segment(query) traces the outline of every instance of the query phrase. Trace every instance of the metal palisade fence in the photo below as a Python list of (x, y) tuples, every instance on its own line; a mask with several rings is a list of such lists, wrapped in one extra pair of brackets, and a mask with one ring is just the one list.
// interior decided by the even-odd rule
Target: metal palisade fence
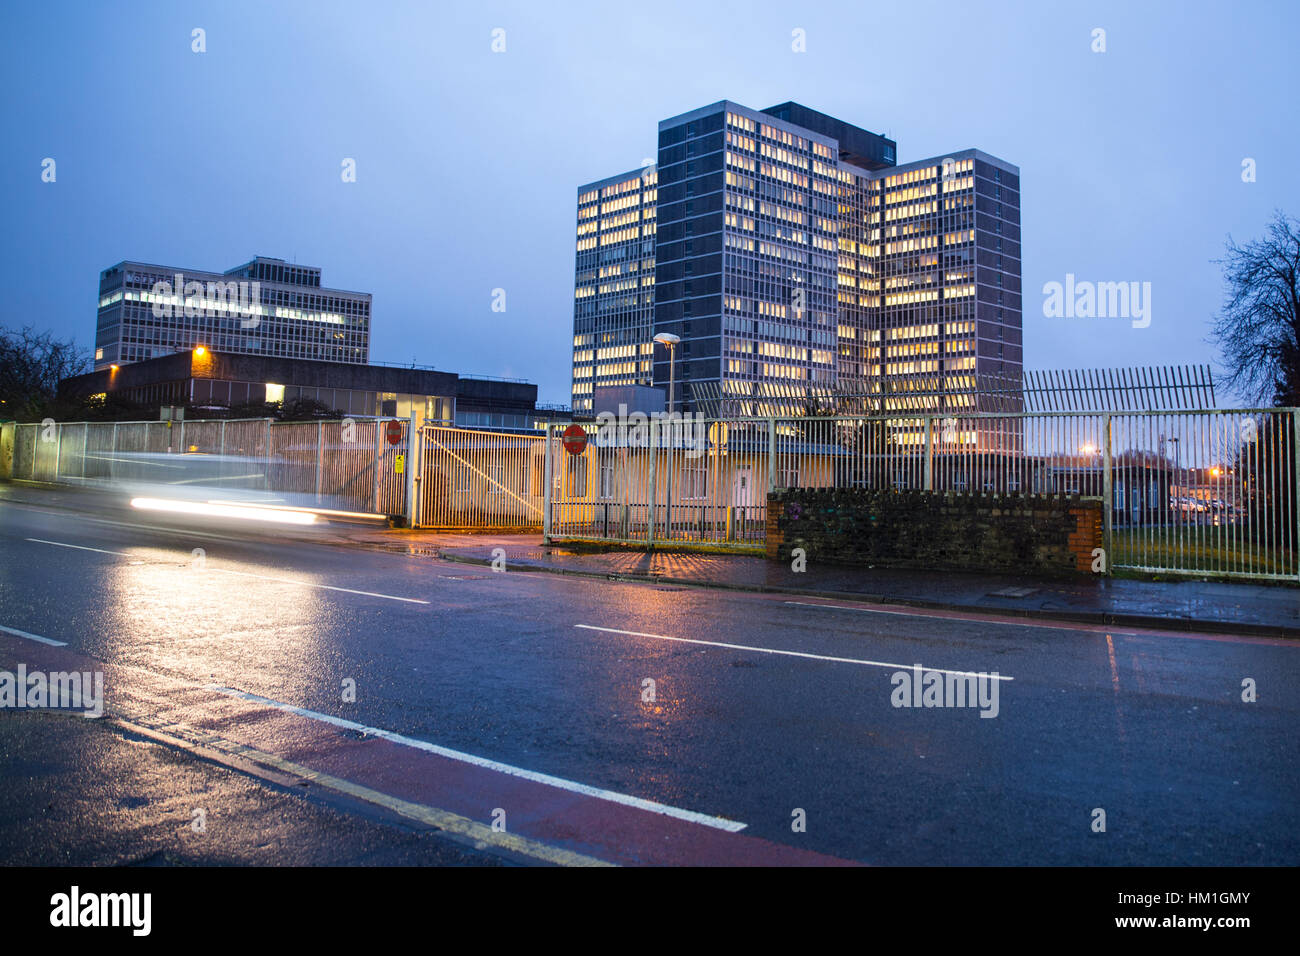
[(564, 425), (550, 427), (548, 466), (545, 530), (547, 538), (652, 543), (695, 543), (753, 549), (764, 542), (767, 492), (791, 488), (906, 489), (958, 494), (1080, 495), (1111, 501), (1103, 511), (1104, 543), (1110, 567), (1160, 572), (1300, 581), (1300, 524), (1296, 488), (1300, 465), (1300, 412), (1292, 408), (1153, 412), (1001, 413), (938, 415), (650, 420), (580, 425), (590, 438), (579, 454), (571, 454), (560, 440)]
[(779, 489), (904, 489), (963, 495), (1064, 494), (1101, 498), (1108, 567), (1167, 573), (1300, 581), (1300, 520), (1296, 488), (1300, 465), (1300, 413), (1295, 408), (1176, 411), (1038, 412), (763, 418), (626, 417), (597, 423), (553, 424), (543, 433), (478, 430), (369, 419), (299, 423), (262, 420), (5, 425), (0, 431), (0, 473), (34, 480), (189, 486), (282, 496), (286, 501), (400, 516), (413, 526), (450, 529), (535, 531), (548, 538), (645, 544), (693, 543), (744, 549), (760, 549), (766, 536), (767, 494)]
[(8, 424), (0, 435), (0, 463), (12, 478), (51, 482), (90, 483), (136, 488), (140, 487), (279, 498), (290, 504), (315, 505), (366, 513), (405, 516), (408, 479), (398, 464), (408, 453), (409, 422), (397, 422), (399, 440), (395, 445), (387, 440), (388, 421), (372, 419), (287, 423), (264, 419), (224, 420)]

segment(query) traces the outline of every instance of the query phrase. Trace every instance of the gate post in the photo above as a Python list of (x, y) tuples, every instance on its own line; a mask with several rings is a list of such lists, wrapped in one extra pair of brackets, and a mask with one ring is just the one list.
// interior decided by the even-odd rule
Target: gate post
[(924, 457), (923, 490), (928, 491), (933, 491), (933, 452), (934, 452), (932, 435), (933, 429), (933, 416), (927, 415), (923, 417), (924, 437)]
[(417, 494), (418, 484), (417, 475), (420, 438), (416, 424), (416, 413), (412, 409), (407, 428), (406, 459), (406, 515), (408, 528), (415, 528), (420, 515), (417, 505)]
[(619, 459), (623, 488), (623, 503), (621, 523), (621, 539), (628, 540), (631, 536), (630, 505), (630, 482), (628, 446), (626, 429), (624, 425), (620, 438)]
[(1106, 411), (1103, 415), (1103, 486), (1102, 490), (1103, 504), (1103, 540), (1102, 544), (1106, 576), (1112, 575), (1113, 557), (1112, 549), (1113, 537), (1113, 488), (1111, 443), (1112, 439), (1112, 427), (1111, 414)]
[(1296, 409), (1291, 412), (1292, 424), (1293, 460), (1291, 474), (1292, 511), (1294, 522), (1294, 535), (1292, 539), (1292, 553), (1297, 555), (1296, 574), (1297, 580), (1300, 580), (1300, 409)]
[(769, 417), (767, 430), (768, 438), (768, 468), (767, 495), (772, 494), (776, 488), (776, 476), (775, 421), (774, 417)]
[(316, 502), (319, 506), (322, 496), (322, 487), (324, 456), (323, 431), (323, 421), (318, 421), (316, 476), (315, 491)]
[(272, 471), (273, 467), (272, 450), (272, 427), (273, 419), (269, 418), (266, 421), (265, 450), (265, 459), (266, 465), (264, 471), (265, 473), (264, 478), (266, 490), (269, 491), (273, 489)]
[(553, 506), (552, 502), (553, 494), (553, 474), (552, 445), (553, 423), (547, 422), (544, 443), (543, 496), (543, 541), (545, 545), (551, 543)]
[(381, 511), (381, 489), (383, 473), (382, 468), (384, 436), (380, 418), (374, 418), (374, 447), (373, 470), (373, 513), (379, 514), (386, 513)]
[(656, 513), (656, 480), (656, 469), (658, 445), (658, 419), (652, 419), (649, 428), (650, 435), (649, 448), (648, 483), (647, 497), (648, 509), (647, 544), (652, 546), (655, 535)]

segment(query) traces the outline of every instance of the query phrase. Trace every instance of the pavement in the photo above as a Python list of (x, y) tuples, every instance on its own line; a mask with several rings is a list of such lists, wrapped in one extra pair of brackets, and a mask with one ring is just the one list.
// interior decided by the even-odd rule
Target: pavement
[(504, 549), (507, 568), (673, 584), (826, 597), (850, 597), (876, 603), (960, 611), (988, 611), (1044, 619), (1101, 624), (1300, 638), (1300, 589), (1289, 586), (1190, 580), (1152, 581), (1121, 578), (1048, 579), (1020, 576), (816, 565), (812, 558), (804, 572), (759, 557), (678, 552), (584, 552), (560, 545), (544, 546), (537, 540), (499, 538), (488, 541), (445, 543), (437, 549), (442, 558), (490, 566), (497, 548)]

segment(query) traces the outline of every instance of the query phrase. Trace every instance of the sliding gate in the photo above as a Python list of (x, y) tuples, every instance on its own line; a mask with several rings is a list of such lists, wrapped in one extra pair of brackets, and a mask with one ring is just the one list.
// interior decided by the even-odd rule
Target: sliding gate
[(475, 531), (494, 530), (541, 531), (545, 503), (544, 484), (548, 473), (544, 435), (517, 434), (427, 425), (421, 428), (417, 499), (418, 510), (412, 521), (418, 527)]
[(553, 425), (550, 439), (552, 492), (546, 532), (549, 538), (638, 543), (675, 542), (750, 548), (761, 547), (765, 536), (766, 494), (773, 481), (774, 459), (768, 452), (775, 424), (769, 420), (694, 420), (624, 424), (603, 432), (590, 423), (581, 427), (588, 440), (565, 443), (562, 429)]

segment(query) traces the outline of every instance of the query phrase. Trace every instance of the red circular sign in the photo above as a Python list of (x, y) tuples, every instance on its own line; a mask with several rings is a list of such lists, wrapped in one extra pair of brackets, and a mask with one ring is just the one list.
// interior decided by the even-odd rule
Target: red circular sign
[(402, 422), (395, 420), (391, 420), (387, 423), (386, 430), (386, 437), (388, 442), (393, 445), (399, 444), (402, 440)]
[(563, 431), (562, 440), (564, 448), (572, 455), (579, 455), (584, 452), (588, 441), (588, 436), (581, 426), (572, 424)]

